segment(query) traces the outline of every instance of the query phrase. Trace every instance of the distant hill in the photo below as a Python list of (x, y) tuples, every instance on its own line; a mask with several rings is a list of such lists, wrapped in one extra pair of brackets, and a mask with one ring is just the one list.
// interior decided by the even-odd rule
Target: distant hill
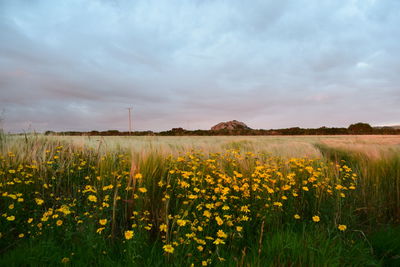
[(218, 123), (212, 127), (211, 128), (212, 131), (227, 130), (242, 130), (244, 129), (248, 130), (252, 129), (245, 124), (245, 123), (235, 120), (233, 120), (231, 121)]

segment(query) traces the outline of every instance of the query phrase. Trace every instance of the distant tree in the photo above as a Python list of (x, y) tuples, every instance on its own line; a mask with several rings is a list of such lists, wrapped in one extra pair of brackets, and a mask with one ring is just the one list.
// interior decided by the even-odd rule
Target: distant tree
[(348, 127), (349, 133), (354, 134), (369, 134), (373, 132), (373, 129), (371, 125), (367, 123), (366, 123), (358, 122), (360, 123), (352, 124)]

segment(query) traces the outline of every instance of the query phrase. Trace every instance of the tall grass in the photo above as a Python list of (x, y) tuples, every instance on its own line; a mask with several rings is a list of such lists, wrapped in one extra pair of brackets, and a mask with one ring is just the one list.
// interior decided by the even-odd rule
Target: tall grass
[[(374, 160), (362, 153), (320, 145), (318, 138), (274, 139), (215, 137), (195, 139), (151, 138), (116, 139), (96, 138), (85, 139), (53, 138), (37, 135), (33, 136), (4, 136), (0, 150), (0, 210), (2, 214), (0, 228), (0, 265), (58, 265), (62, 264), (85, 265), (158, 266), (171, 265), (177, 266), (204, 265), (231, 266), (292, 266), (349, 265), (360, 266), (397, 263), (398, 250), (389, 250), (390, 242), (376, 234), (380, 224), (385, 224), (382, 235), (393, 229), (390, 225), (399, 224), (399, 154), (391, 151)], [(340, 225), (348, 227), (343, 232), (338, 229)], [(305, 157), (299, 157), (302, 150)]]
[(400, 150), (390, 150), (382, 152), (378, 157), (371, 157), (367, 154), (359, 151), (354, 151), (350, 149), (334, 148), (319, 144), (317, 147), (325, 157), (335, 162), (345, 161), (349, 166), (359, 174), (359, 191), (354, 200), (357, 207), (358, 217), (362, 223), (368, 224), (375, 228), (378, 223), (400, 223)]

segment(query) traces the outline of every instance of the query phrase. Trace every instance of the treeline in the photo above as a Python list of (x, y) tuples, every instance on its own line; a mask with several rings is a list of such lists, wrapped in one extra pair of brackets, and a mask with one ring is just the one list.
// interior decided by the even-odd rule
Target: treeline
[(44, 134), (49, 135), (61, 135), (84, 136), (214, 136), (237, 135), (252, 135), (256, 136), (267, 135), (363, 135), (395, 135), (400, 134), (400, 129), (396, 129), (391, 127), (372, 128), (368, 123), (357, 123), (351, 125), (347, 128), (331, 128), (327, 127), (313, 128), (301, 128), (297, 127), (282, 129), (272, 129), (268, 130), (262, 129), (243, 129), (229, 130), (225, 129), (219, 130), (188, 130), (181, 128), (176, 128), (166, 131), (158, 132), (146, 131), (124, 132), (116, 130), (83, 132), (75, 131), (60, 132), (48, 131)]

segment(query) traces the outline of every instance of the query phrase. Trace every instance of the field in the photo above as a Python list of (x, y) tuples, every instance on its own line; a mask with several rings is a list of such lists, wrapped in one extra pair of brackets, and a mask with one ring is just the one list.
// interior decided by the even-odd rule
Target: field
[(208, 266), (400, 266), (400, 136), (359, 136), (177, 137), (68, 137), (31, 135), (23, 136), (1, 135), (0, 146), (0, 266), (7, 266)]

